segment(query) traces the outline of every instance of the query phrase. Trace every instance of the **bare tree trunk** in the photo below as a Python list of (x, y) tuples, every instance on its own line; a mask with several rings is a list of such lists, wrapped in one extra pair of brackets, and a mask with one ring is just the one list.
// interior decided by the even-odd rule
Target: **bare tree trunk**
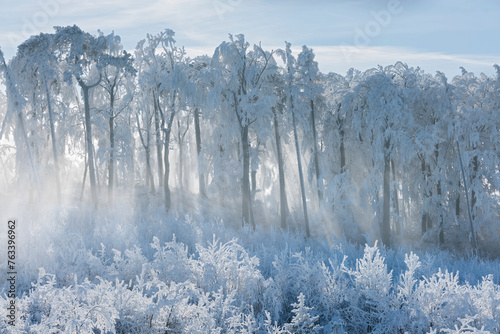
[(153, 176), (151, 164), (151, 155), (149, 147), (148, 147), (145, 152), (146, 154), (146, 162), (147, 172), (147, 176), (149, 180), (150, 190), (153, 195), (156, 192), (155, 189), (154, 177)]
[[(472, 219), (475, 220), (475, 219), (476, 209), (475, 211), (477, 201), (476, 194), (474, 187), (475, 186), (471, 186), (471, 209)], [(476, 179), (478, 170), (479, 168), (479, 162), (478, 157), (479, 156), (475, 155), (472, 160), (473, 166), (473, 172), (470, 179), (474, 180)]]
[[(438, 210), (439, 220), (439, 245), (442, 246), (444, 245), (444, 220), (442, 210), (442, 203), (443, 199), (441, 197), (442, 195), (441, 180), (438, 180), (436, 187), (437, 194), (439, 198), (439, 206)], [(435, 144), (435, 159), (437, 166), (440, 170), (438, 157), (439, 159), (439, 144)], [(440, 173), (442, 172), (439, 170), (439, 174)]]
[[(249, 142), (248, 134), (249, 130), (249, 126), (245, 124), (242, 128), (241, 136), (242, 142), (243, 161), (242, 190), (242, 212), (243, 224), (247, 223), (252, 222), (250, 215), (251, 206), (250, 179), (250, 165)], [(256, 225), (253, 225), (254, 230)]]
[(279, 131), (279, 127), (277, 115), (275, 110), (273, 107), (274, 117), (274, 122), (275, 138), (277, 150), (277, 155), (279, 176), (280, 198), (280, 205), (281, 227), (284, 230), (287, 226), (286, 222), (288, 213), (288, 209), (286, 193), (285, 184), (284, 166), (282, 152), (281, 137)]
[(163, 181), (164, 181), (163, 188), (164, 186), (164, 202), (166, 211), (169, 212), (171, 209), (171, 193), (168, 182), (170, 170), (169, 155), (168, 143), (170, 135), (170, 131), (166, 131), (165, 134), (165, 139), (167, 144), (165, 148), (164, 155), (164, 165), (165, 169)]
[(76, 78), (83, 92), (84, 101), (86, 133), (87, 149), (90, 182), (93, 207), (97, 210), (97, 200), (96, 177), (94, 159), (93, 152), (92, 135), (91, 118), (90, 114), (89, 95), (89, 89), (93, 88), (100, 82), (101, 78), (95, 84), (91, 85), (86, 85), (80, 78)]
[(340, 144), (340, 172), (343, 173), (347, 171), (346, 166), (346, 161), (345, 142), (345, 133), (343, 121), (344, 120), (340, 120), (339, 123)]
[(183, 148), (184, 150), (183, 141), (183, 137), (181, 134), (180, 123), (179, 118), (177, 122), (178, 128), (178, 134), (179, 155), (179, 169), (178, 171), (179, 187), (182, 191), (184, 186), (183, 181), (183, 161), (184, 155)]
[[(422, 157), (421, 169), (424, 179), (424, 184), (425, 188), (423, 196), (424, 196), (424, 200), (430, 196), (427, 192), (428, 183), (428, 179), (430, 175), (430, 169), (427, 165), (424, 157)], [(423, 209), (421, 221), (421, 225), (422, 235), (426, 233), (428, 229), (432, 228), (432, 222), (430, 218), (430, 216), (427, 210), (428, 209)]]
[(465, 175), (465, 171), (463, 165), (459, 144), (458, 140), (456, 141), (458, 154), (462, 173), (462, 177), (464, 185), (464, 188), (466, 196), (467, 206), (469, 218), (470, 226), (471, 240), (473, 248), (474, 251), (477, 252), (477, 244), (473, 221), (473, 216), (471, 212), (472, 210), (469, 201), (467, 182)]
[[(18, 120), (19, 118), (19, 124), (21, 128), (26, 145), (30, 162), (30, 164), (32, 171), (32, 179), (35, 184), (35, 187), (37, 191), (38, 195), (40, 195), (40, 188), (37, 170), (36, 171), (35, 163), (33, 159), (33, 156), (29, 142), (28, 136), (25, 128), (24, 121), (22, 114), (20, 110), (17, 110)], [(16, 101), (16, 106), (18, 105)]]
[(136, 114), (137, 125), (138, 127), (139, 135), (141, 142), (142, 145), (145, 150), (146, 158), (146, 166), (147, 170), (146, 173), (147, 181), (147, 185), (151, 187), (151, 193), (155, 194), (155, 188), (153, 175), (151, 166), (150, 147), (150, 127), (148, 124), (147, 135), (147, 139), (145, 142), (143, 137), (138, 114)]
[(384, 165), (383, 188), (383, 215), (381, 232), (382, 236), (382, 240), (383, 244), (390, 248), (391, 244), (390, 221), (390, 172), (390, 155), (389, 151), (390, 145), (390, 140), (386, 138), (384, 146)]
[(251, 222), (255, 229), (256, 223), (255, 225), (254, 209), (253, 211), (255, 200), (255, 195), (257, 190), (256, 185), (256, 177), (257, 171), (252, 169), (251, 174), (251, 188), (250, 213)]
[[(167, 124), (165, 124), (165, 115), (159, 107), (159, 110), (162, 116), (162, 130), (164, 131), (165, 137), (164, 163), (164, 167), (165, 171), (163, 180), (164, 194), (164, 202), (166, 211), (169, 212), (172, 206), (171, 196), (171, 192), (169, 186), (170, 163), (169, 160), (169, 145), (172, 126), (175, 114), (175, 99), (177, 95), (175, 90), (172, 95), (172, 103), (170, 113), (170, 117)], [(159, 100), (158, 102), (158, 108), (159, 106)]]
[(315, 121), (315, 111), (314, 102), (311, 98), (310, 102), (311, 112), (311, 119), (313, 139), (313, 144), (314, 162), (316, 181), (318, 195), (318, 199), (320, 203), (323, 199), (323, 195), (322, 186), (320, 178), (319, 159), (318, 147), (317, 138), (317, 133)]
[[(395, 170), (396, 170), (394, 161), (395, 160), (391, 159), (392, 177), (393, 183), (394, 181), (393, 194), (393, 201), (394, 209), (396, 214), (399, 218), (400, 220), (399, 198), (398, 189), (396, 183), (396, 174)], [(395, 234), (399, 236), (401, 232), (401, 230), (400, 221), (399, 221), (395, 223)]]
[(199, 192), (202, 197), (206, 198), (206, 194), (205, 185), (204, 175), (200, 169), (201, 141), (200, 117), (200, 115), (199, 108), (195, 108), (194, 113), (195, 135), (196, 140), (197, 158), (198, 169), (199, 179)]
[[(159, 104), (159, 100), (155, 93), (153, 92), (154, 115), (155, 130), (156, 138), (156, 149), (157, 157), (159, 184), (160, 185), (164, 184), (163, 179), (164, 175), (162, 155), (162, 144), (160, 128), (160, 119), (159, 112), (160, 108)], [(168, 149), (168, 144), (165, 148)]]
[(87, 178), (88, 164), (87, 157), (85, 157), (85, 163), (84, 174), (82, 184), (81, 192), (80, 197), (80, 201), (84, 200), (83, 199), (84, 190), (85, 186), (86, 178)]
[(109, 205), (113, 205), (113, 198), (114, 176), (115, 163), (114, 154), (115, 144), (114, 121), (114, 95), (113, 91), (110, 95), (110, 107), (109, 128), (109, 132), (110, 150), (109, 154), (108, 177), (108, 201)]
[(57, 191), (58, 203), (61, 204), (61, 191), (60, 172), (58, 154), (57, 149), (57, 145), (55, 133), (55, 129), (52, 109), (52, 105), (50, 97), (50, 93), (47, 81), (46, 84), (46, 94), (48, 109), (50, 125), (52, 143), (52, 147), (54, 156), (54, 162), (56, 178), (56, 185)]
[(297, 129), (295, 116), (294, 112), (293, 105), (291, 109), (292, 114), (292, 118), (294, 133), (294, 137), (297, 157), (299, 177), (301, 190), (302, 201), (305, 224), (306, 237), (310, 239), (310, 230), (307, 209), (307, 202), (306, 198), (304, 180), (302, 168), (300, 148), (299, 143)]
[(179, 155), (179, 179), (180, 189), (183, 190), (185, 186), (187, 190), (188, 186), (183, 183), (185, 182), (184, 181), (184, 172), (183, 174), (184, 168), (184, 143), (185, 137), (189, 129), (189, 116), (188, 116), (186, 129), (183, 132), (181, 129), (181, 124), (180, 120), (177, 121), (178, 129), (178, 133)]

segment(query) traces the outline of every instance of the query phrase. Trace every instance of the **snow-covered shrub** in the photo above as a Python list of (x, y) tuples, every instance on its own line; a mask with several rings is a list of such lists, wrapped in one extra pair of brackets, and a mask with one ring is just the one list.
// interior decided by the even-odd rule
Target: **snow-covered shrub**
[(284, 329), (291, 333), (299, 333), (303, 334), (312, 333), (319, 333), (322, 327), (317, 324), (319, 316), (313, 316), (311, 313), (314, 308), (305, 305), (305, 297), (303, 293), (300, 293), (298, 297), (298, 302), (292, 304), (293, 309), (292, 310), (293, 316), (290, 322), (284, 325)]
[(493, 332), (500, 332), (500, 286), (493, 283), (493, 275), (484, 276), (482, 282), (476, 286), (472, 287), (471, 296), (474, 312), (476, 316), (474, 320), (478, 324)]
[(147, 258), (142, 254), (142, 250), (138, 246), (134, 246), (133, 248), (125, 250), (124, 255), (119, 251), (115, 249), (112, 250), (114, 254), (111, 264), (107, 266), (107, 276), (111, 277), (115, 277), (120, 279), (126, 282), (130, 282), (134, 280), (141, 273), (144, 268), (144, 266), (149, 267), (150, 265)]
[(401, 274), (397, 288), (397, 299), (401, 313), (399, 317), (401, 330), (403, 330), (411, 333), (423, 331), (430, 326), (419, 305), (418, 284), (417, 271), (421, 264), (417, 255), (412, 252), (409, 255), (405, 253), (405, 263), (408, 269), (403, 273)]
[[(256, 231), (228, 228), (219, 220), (188, 220), (152, 213), (146, 217), (153, 220), (145, 233), (152, 235), (146, 243), (137, 238), (137, 246), (128, 247), (128, 242), (108, 243), (109, 231), (96, 240), (87, 235), (75, 236), (73, 241), (61, 234), (40, 234), (51, 246), (50, 257), (39, 263), (49, 265), (50, 271), (31, 272), (41, 257), (34, 257), (28, 262), (19, 261), (19, 275), (23, 282), (34, 276), (32, 287), (20, 290), (16, 302), (18, 314), (16, 328), (6, 324), (7, 299), (5, 283), (0, 298), (0, 333), (148, 333), (294, 333), (301, 332), (346, 333), (419, 333), (500, 332), (500, 295), (499, 280), (500, 266), (498, 261), (474, 258), (463, 259), (446, 252), (408, 253), (381, 249), (376, 246), (359, 247), (345, 241), (305, 240), (301, 235), (258, 227)], [(184, 230), (182, 237), (172, 232)], [(98, 216), (93, 226), (100, 225)], [(119, 248), (107, 248), (112, 244)]]
[(349, 305), (348, 314), (350, 325), (353, 331), (360, 332), (368, 332), (385, 333), (394, 331), (394, 326), (393, 321), (395, 317), (393, 295), (391, 294), (392, 284), (392, 271), (388, 272), (387, 264), (384, 261), (376, 244), (371, 247), (366, 245), (363, 258), (356, 260), (356, 266), (355, 270), (349, 269), (342, 265), (344, 271), (350, 276), (353, 286), (350, 288), (355, 291), (351, 291), (346, 298)]
[(115, 331), (115, 321), (118, 317), (118, 313), (110, 301), (110, 294), (113, 285), (109, 282), (102, 281), (97, 286), (86, 280), (80, 285), (74, 276), (74, 285), (60, 288), (56, 287), (55, 276), (47, 274), (41, 268), (37, 282), (33, 286), (30, 297), (24, 304), (27, 309), (23, 310), (25, 314), (23, 326), (26, 331), (38, 333), (59, 331), (65, 333), (90, 333), (95, 330), (106, 332)]
[(154, 236), (151, 246), (156, 252), (154, 255), (153, 267), (159, 274), (162, 280), (166, 281), (183, 282), (189, 279), (191, 275), (191, 271), (190, 266), (191, 260), (188, 254), (187, 246), (180, 242), (178, 243), (174, 234), (171, 242), (166, 242), (164, 246), (161, 246), (158, 238)]
[(206, 291), (212, 292), (219, 291), (221, 288), (225, 296), (235, 292), (238, 304), (259, 307), (264, 281), (263, 277), (258, 268), (259, 264), (259, 258), (250, 256), (244, 248), (238, 244), (236, 238), (224, 244), (217, 240), (214, 235), (214, 240), (206, 247), (199, 245), (195, 246), (199, 257), (192, 263), (196, 284)]
[(443, 272), (439, 268), (437, 273), (428, 278), (424, 277), (420, 283), (418, 289), (420, 309), (428, 320), (431, 328), (446, 328), (453, 327), (457, 322), (459, 317), (467, 314), (471, 301), (467, 286), (459, 284), (459, 277), (458, 273), (454, 274), (447, 271)]

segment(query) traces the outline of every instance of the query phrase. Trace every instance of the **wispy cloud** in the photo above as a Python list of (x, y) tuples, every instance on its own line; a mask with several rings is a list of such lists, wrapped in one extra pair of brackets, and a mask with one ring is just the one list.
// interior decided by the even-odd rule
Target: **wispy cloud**
[(402, 61), (413, 67), (419, 67), (427, 72), (432, 73), (439, 70), (451, 77), (460, 73), (460, 67), (464, 67), (470, 71), (478, 73), (483, 72), (490, 75), (494, 72), (493, 65), (500, 62), (500, 56), (495, 56), (471, 54), (449, 54), (437, 52), (420, 52), (411, 48), (393, 47), (365, 47), (343, 46), (312, 46), (315, 52), (320, 68), (324, 72), (331, 72), (344, 73), (351, 68), (354, 68), (362, 70), (375, 67), (379, 65), (384, 66), (396, 63), (398, 61)]
[[(322, 71), (326, 72), (333, 71), (342, 73), (353, 67), (361, 69), (403, 61), (412, 66), (419, 66), (429, 72), (440, 70), (450, 75), (458, 74), (460, 65), (472, 71), (492, 73), (492, 64), (500, 62), (494, 55), (500, 56), (500, 45), (495, 42), (500, 23), (496, 18), (500, 13), (497, 0), (483, 0), (480, 6), (475, 3), (456, 2), (452, 0), (428, 1), (401, 1), (404, 10), (392, 14), (389, 22), (381, 23), (377, 34), (371, 34), (363, 46), (356, 45), (356, 31), (365, 30), (378, 22), (375, 14), (388, 9), (389, 0), (312, 0), (308, 1), (288, 0), (265, 1), (260, 0), (122, 0), (26, 0), (21, 3), (12, 2), (0, 14), (0, 45), (8, 57), (12, 57), (17, 46), (32, 33), (51, 32), (54, 25), (62, 26), (76, 24), (85, 30), (94, 33), (98, 28), (107, 33), (113, 30), (122, 37), (122, 41), (127, 49), (131, 49), (148, 33), (156, 33), (166, 28), (175, 30), (178, 43), (194, 54), (206, 53), (210, 55), (220, 42), (227, 39), (227, 33), (244, 33), (251, 44), (261, 42), (266, 49), (282, 48), (286, 39), (299, 49), (302, 43), (314, 48)], [(47, 12), (45, 7), (49, 3), (57, 3), (59, 7)]]

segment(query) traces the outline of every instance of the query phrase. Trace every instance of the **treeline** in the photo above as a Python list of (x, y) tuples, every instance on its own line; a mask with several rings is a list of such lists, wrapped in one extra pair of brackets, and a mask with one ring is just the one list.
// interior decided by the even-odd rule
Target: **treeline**
[[(189, 58), (182, 47), (177, 46), (172, 29), (141, 40), (132, 54), (123, 49), (119, 36), (100, 32), (95, 37), (75, 26), (55, 27), (55, 33), (33, 36), (18, 47), (17, 55), (8, 62), (0, 57), (6, 96), (2, 96), (1, 154), (6, 183), (27, 186), (40, 197), (53, 182), (59, 201), (75, 170), (90, 186), (90, 200), (95, 209), (103, 204), (112, 205), (117, 187), (141, 185), (161, 195), (167, 212), (172, 209), (171, 186), (221, 201), (240, 198), (242, 223), (256, 226), (255, 207), (266, 208), (280, 216), (282, 229), (298, 219), (304, 223), (306, 237), (311, 235), (310, 217), (323, 213), (331, 219), (320, 223), (336, 221), (347, 238), (356, 239), (364, 233), (391, 246), (411, 239), (465, 249), (493, 251), (500, 235), (499, 218), (500, 67), (495, 64), (496, 76), (476, 75), (465, 70), (450, 81), (441, 72), (431, 75), (401, 63), (362, 72), (352, 69), (346, 75), (320, 73), (312, 50), (306, 47), (295, 57), (288, 42), (282, 50), (267, 51), (260, 44), (251, 47), (242, 35), (231, 36), (216, 48), (213, 55)], [(98, 190), (107, 186), (107, 202)]]

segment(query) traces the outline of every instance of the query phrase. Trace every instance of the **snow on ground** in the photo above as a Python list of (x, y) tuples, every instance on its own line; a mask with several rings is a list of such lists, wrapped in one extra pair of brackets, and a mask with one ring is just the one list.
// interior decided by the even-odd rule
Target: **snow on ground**
[[(176, 193), (176, 211), (166, 215), (160, 199), (138, 189), (135, 202), (117, 201), (113, 208), (103, 206), (95, 214), (83, 204), (46, 209), (32, 205), (29, 210), (18, 211), (18, 271), (15, 327), (8, 324), (8, 283), (3, 284), (0, 302), (0, 332), (5, 333), (343, 333), (394, 333), (398, 332), (419, 333), (498, 333), (500, 329), (500, 262), (477, 258), (461, 258), (446, 252), (413, 252), (407, 249), (389, 250), (373, 245), (358, 246), (343, 240), (328, 242), (326, 238), (306, 241), (300, 232), (283, 231), (257, 223), (257, 231), (241, 226), (236, 210), (211, 202), (199, 202), (194, 195)], [(7, 282), (6, 270), (1, 270), (0, 281)], [(5, 245), (5, 233), (1, 233), (1, 244)], [(6, 257), (0, 264), (6, 269)]]

